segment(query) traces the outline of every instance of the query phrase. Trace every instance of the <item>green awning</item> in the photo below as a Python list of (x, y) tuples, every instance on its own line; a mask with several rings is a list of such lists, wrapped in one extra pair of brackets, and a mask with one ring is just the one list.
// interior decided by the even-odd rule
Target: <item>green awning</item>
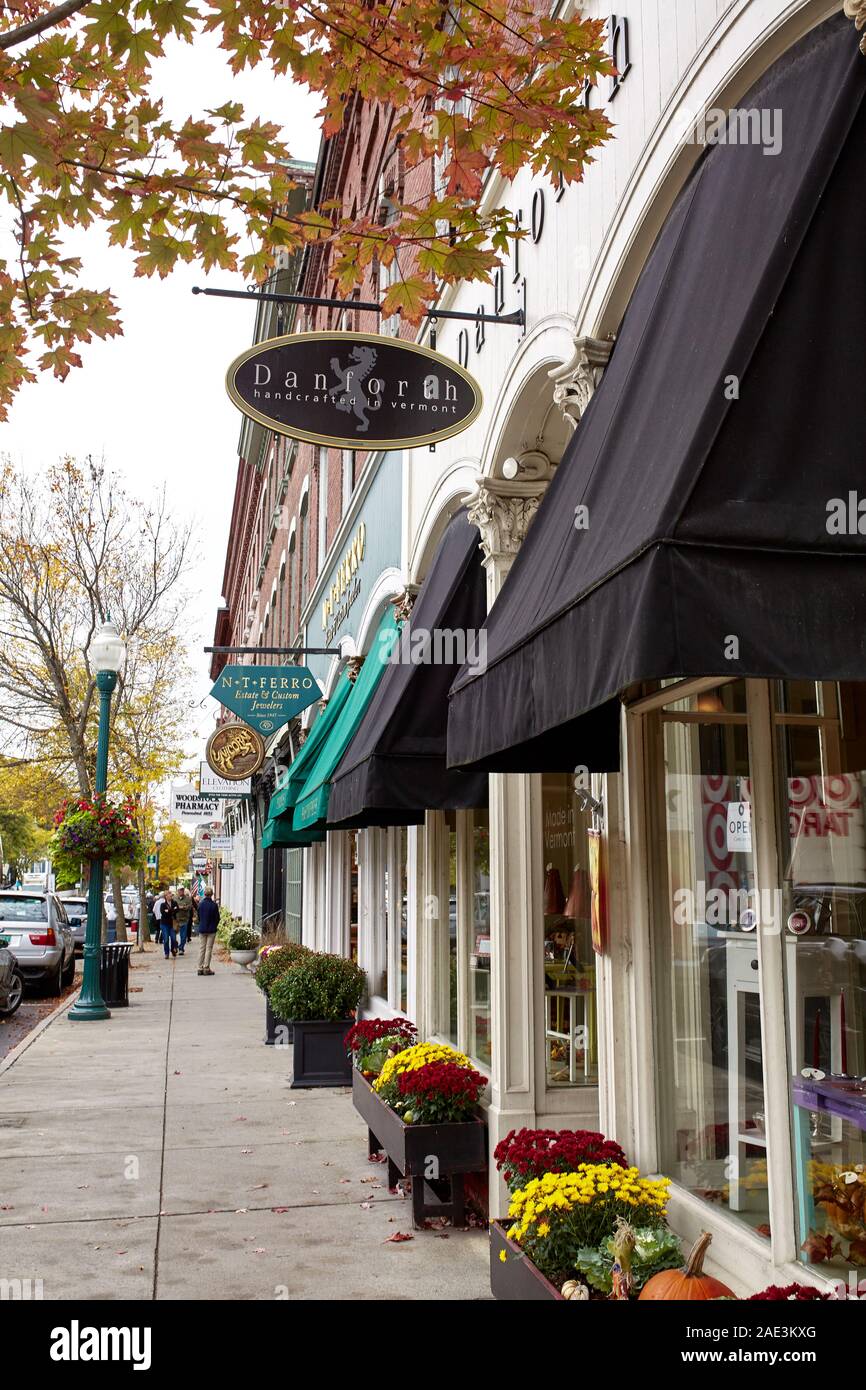
[(292, 824), (293, 812), (291, 809), (287, 814), (269, 819), (265, 826), (262, 837), (262, 848), (266, 849), (271, 847), (292, 848), (307, 846), (325, 840), (325, 832), (316, 830), (306, 831), (294, 831)]
[(313, 724), (307, 738), (297, 756), (290, 766), (286, 783), (274, 793), (270, 800), (268, 810), (269, 823), (278, 817), (288, 815), (290, 825), (294, 808), (299, 794), (309, 776), (328, 736), (353, 689), (347, 675), (343, 673), (323, 711)]
[(315, 721), (303, 746), (291, 765), (285, 785), (278, 789), (270, 799), (267, 819), (262, 836), (262, 848), (277, 847), (301, 847), (325, 840), (324, 830), (295, 830), (293, 826), (294, 807), (298, 794), (313, 771), (319, 754), (327, 743), (329, 731), (333, 728), (353, 689), (345, 672), (340, 678), (324, 710)]
[(394, 615), (393, 607), (389, 604), (381, 621), (371, 648), (351, 690), (351, 694), (337, 718), (318, 757), (297, 797), (294, 814), (293, 825), (296, 830), (308, 830), (314, 826), (323, 826), (326, 819), (332, 776), (350, 743), (365, 713), (388, 662), (391, 651), (400, 629)]

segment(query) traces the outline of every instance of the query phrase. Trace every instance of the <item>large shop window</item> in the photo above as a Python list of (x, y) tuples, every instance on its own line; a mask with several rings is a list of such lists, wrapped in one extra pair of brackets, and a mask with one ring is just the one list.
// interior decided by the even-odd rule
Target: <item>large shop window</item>
[(866, 770), (866, 686), (781, 681), (774, 688), (774, 708), (781, 898), (775, 917), (784, 925), (784, 967), (789, 1059), (793, 1081), (794, 1146), (802, 1254), (820, 1264), (821, 1272), (846, 1278), (848, 1270), (866, 1265), (866, 1078), (866, 826), (863, 819)]
[(653, 959), (660, 1169), (689, 1191), (738, 1215), (761, 1233), (768, 1236), (767, 1151), (759, 965), (756, 935), (756, 871), (752, 827), (748, 724), (744, 682), (733, 682), (674, 703), (652, 716), (649, 723), (651, 854), (656, 876), (653, 898)]
[(349, 955), (352, 960), (357, 962), (358, 958), (359, 899), (358, 884), (358, 833), (355, 829), (347, 832), (349, 888)]
[[(377, 862), (383, 865), (383, 888), (384, 892), (383, 935), (378, 945), (376, 958), (380, 961), (376, 986), (373, 992), (386, 1001), (390, 1008), (405, 1014), (408, 1006), (408, 835), (406, 826), (368, 830), (369, 842), (378, 844)], [(373, 923), (374, 934), (377, 926)]]
[(469, 1055), (475, 1064), (489, 1069), (491, 1062), (491, 960), (489, 820), (487, 810), (442, 811), (442, 863), (439, 870), (442, 889), (439, 904), (435, 955), (437, 976), (438, 1035)]
[(591, 926), (591, 867), (590, 838), (593, 833), (592, 812), (579, 793), (574, 773), (543, 775), (542, 783), (543, 848), (545, 869), (543, 914), (544, 1050), (547, 1086), (552, 1087), (595, 1085), (598, 1079), (596, 1004), (596, 969)]

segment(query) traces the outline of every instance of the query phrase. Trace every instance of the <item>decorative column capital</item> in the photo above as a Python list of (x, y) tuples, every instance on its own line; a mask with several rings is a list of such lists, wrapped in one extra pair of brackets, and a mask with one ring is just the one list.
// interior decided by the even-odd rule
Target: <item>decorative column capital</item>
[(418, 593), (418, 586), (407, 584), (400, 594), (396, 596), (392, 602), (396, 621), (401, 624), (408, 622)]
[(365, 660), (364, 655), (355, 655), (347, 658), (346, 669), (348, 678), (350, 683), (354, 684), (360, 672)]
[(572, 356), (564, 363), (550, 371), (549, 375), (554, 383), (553, 399), (572, 430), (576, 428), (592, 397), (599, 384), (613, 347), (613, 341), (584, 336), (575, 338)]
[(479, 478), (475, 490), (467, 499), (467, 516), (480, 532), (480, 543), (486, 562), (505, 559), (509, 564), (520, 548), (530, 523), (534, 517), (547, 486), (549, 479), (513, 480), (490, 478)]

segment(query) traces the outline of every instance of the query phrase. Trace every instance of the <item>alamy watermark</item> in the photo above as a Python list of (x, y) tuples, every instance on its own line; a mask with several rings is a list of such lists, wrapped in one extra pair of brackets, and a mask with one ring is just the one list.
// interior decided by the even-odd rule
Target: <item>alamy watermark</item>
[(705, 146), (729, 145), (734, 146), (760, 146), (765, 156), (776, 156), (782, 152), (783, 111), (778, 108), (747, 108), (712, 108), (696, 113), (687, 108), (681, 108), (676, 117), (681, 143)]
[(709, 886), (701, 879), (693, 887), (682, 887), (673, 892), (673, 920), (678, 925), (693, 925), (701, 923), (715, 928), (748, 932), (760, 931), (766, 935), (776, 935), (780, 933), (784, 916), (784, 899), (780, 889), (752, 889)]
[(396, 639), (393, 633), (383, 633), (381, 639), (385, 660), (391, 665), (440, 666), (465, 666), (476, 672), (483, 672), (487, 665), (487, 629), (438, 628), (428, 629), (409, 624)]
[(1, 1277), (0, 1282), (0, 1301), (40, 1301), (44, 1299), (44, 1286), (42, 1278), (13, 1278)]

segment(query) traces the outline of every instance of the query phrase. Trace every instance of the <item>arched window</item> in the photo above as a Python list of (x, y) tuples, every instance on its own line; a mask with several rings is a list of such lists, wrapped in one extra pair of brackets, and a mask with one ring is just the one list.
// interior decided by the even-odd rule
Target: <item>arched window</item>
[(296, 627), (295, 603), (298, 590), (297, 577), (297, 562), (296, 531), (293, 530), (290, 536), (287, 571), (287, 595), (286, 604), (288, 641), (292, 640)]
[(287, 645), (286, 591), (286, 577), (287, 571), (286, 560), (282, 561), (279, 573), (277, 595), (277, 623), (275, 631), (275, 645)]
[(298, 553), (300, 601), (301, 609), (305, 607), (308, 598), (309, 588), (309, 492), (307, 491), (302, 498), (300, 510), (300, 539)]
[(322, 571), (327, 550), (328, 472), (329, 468), (329, 451), (327, 447), (321, 446), (318, 452), (318, 481), (317, 500), (318, 522), (317, 553), (317, 574)]

